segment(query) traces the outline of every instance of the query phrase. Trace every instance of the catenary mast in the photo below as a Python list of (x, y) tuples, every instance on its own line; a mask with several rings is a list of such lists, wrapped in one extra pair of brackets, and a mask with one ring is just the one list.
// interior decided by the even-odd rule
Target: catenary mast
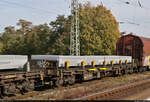
[(78, 0), (72, 0), (71, 3), (71, 17), (72, 17), (71, 21), (71, 25), (70, 40), (70, 55), (79, 56), (80, 54), (80, 48), (79, 33), (79, 14), (78, 10), (79, 6)]

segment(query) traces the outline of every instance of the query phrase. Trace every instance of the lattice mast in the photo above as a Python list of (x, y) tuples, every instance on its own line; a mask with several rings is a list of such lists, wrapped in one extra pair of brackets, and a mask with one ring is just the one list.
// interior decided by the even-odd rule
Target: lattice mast
[(79, 33), (79, 14), (78, 10), (79, 6), (78, 0), (72, 0), (71, 3), (71, 14), (72, 18), (71, 21), (71, 25), (70, 40), (70, 55), (79, 56), (80, 54), (80, 48)]

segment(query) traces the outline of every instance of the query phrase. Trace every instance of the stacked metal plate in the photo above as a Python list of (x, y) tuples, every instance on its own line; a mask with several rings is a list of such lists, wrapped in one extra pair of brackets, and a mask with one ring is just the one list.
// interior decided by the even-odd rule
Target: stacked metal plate
[(43, 61), (43, 60), (48, 61), (57, 61), (58, 63), (58, 67), (65, 67), (65, 62), (68, 61), (69, 61), (71, 67), (72, 66), (81, 66), (81, 62), (84, 61), (85, 61), (86, 66), (87, 65), (91, 65), (92, 61), (95, 61), (95, 65), (103, 65), (104, 60), (108, 63), (106, 64), (110, 64), (113, 59), (114, 63), (115, 64), (119, 64), (119, 62), (121, 59), (124, 64), (126, 59), (127, 61), (128, 59), (128, 63), (131, 63), (132, 59), (132, 57), (130, 56), (70, 56), (54, 55), (32, 55), (31, 58), (32, 60)]
[(28, 57), (27, 56), (19, 55), (0, 55), (0, 70), (11, 69), (18, 69), (23, 68), (26, 63), (27, 63), (28, 59)]

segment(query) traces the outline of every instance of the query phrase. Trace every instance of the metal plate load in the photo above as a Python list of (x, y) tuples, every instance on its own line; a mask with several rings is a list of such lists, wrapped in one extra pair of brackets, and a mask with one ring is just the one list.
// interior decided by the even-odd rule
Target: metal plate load
[(28, 59), (28, 57), (27, 56), (19, 55), (0, 55), (0, 70), (11, 69), (18, 69), (23, 68), (26, 63), (27, 63)]
[(114, 64), (119, 64), (119, 62), (121, 59), (124, 64), (126, 59), (127, 61), (128, 59), (128, 63), (131, 63), (132, 59), (132, 57), (130, 56), (70, 56), (54, 55), (32, 55), (31, 58), (31, 60), (40, 61), (44, 61), (42, 60), (49, 61), (57, 61), (58, 63), (58, 67), (65, 67), (65, 62), (68, 61), (69, 61), (70, 66), (81, 66), (82, 61), (85, 61), (85, 65), (91, 65), (93, 60), (94, 62), (95, 60), (95, 65), (103, 65), (104, 60), (108, 63), (106, 64), (111, 64), (112, 59), (114, 62)]

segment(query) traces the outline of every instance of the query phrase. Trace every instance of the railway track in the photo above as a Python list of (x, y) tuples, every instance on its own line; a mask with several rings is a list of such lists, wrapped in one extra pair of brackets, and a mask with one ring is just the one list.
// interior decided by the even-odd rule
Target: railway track
[[(104, 93), (106, 94), (106, 95), (107, 97), (104, 97), (101, 99), (111, 99), (115, 98), (114, 90), (124, 87), (128, 85), (135, 84), (137, 80), (140, 84), (142, 79), (144, 83), (146, 80), (150, 80), (150, 76), (149, 78), (150, 73), (148, 72), (144, 72), (140, 74), (138, 74), (139, 76), (135, 78), (134, 78), (136, 74), (134, 75), (129, 75), (123, 76), (116, 78), (118, 77), (107, 77), (103, 79), (99, 80), (94, 80), (81, 83), (77, 83), (73, 85), (65, 87), (61, 87), (55, 88), (54, 89), (50, 88), (46, 90), (39, 91), (35, 91), (26, 93), (23, 95), (19, 94), (15, 96), (7, 97), (5, 97), (2, 99), (1, 100), (35, 100), (46, 100), (61, 99), (71, 99), (80, 100), (85, 99), (92, 96)], [(110, 92), (109, 94), (108, 96), (106, 93), (110, 91), (112, 91), (112, 96), (114, 97), (111, 97), (108, 98), (109, 95), (110, 95), (111, 96)], [(122, 78), (126, 77), (127, 79), (125, 82), (124, 80), (122, 84), (121, 81), (122, 83)], [(79, 92), (78, 90), (83, 90), (83, 92)], [(133, 80), (129, 81), (128, 78), (130, 79), (132, 79)], [(65, 93), (65, 96), (61, 95), (64, 93)], [(145, 77), (141, 78), (141, 77), (145, 75)], [(97, 87), (98, 87), (98, 89), (94, 89)], [(116, 80), (117, 81), (112, 81), (112, 80)], [(127, 84), (126, 83), (128, 82), (131, 82)], [(111, 84), (111, 83), (115, 83), (116, 84)], [(107, 90), (103, 89), (106, 88)], [(90, 90), (91, 88), (92, 90), (92, 91)], [(150, 83), (149, 86), (150, 88)], [(90, 94), (93, 93), (95, 94)], [(80, 97), (83, 96), (85, 97)], [(127, 92), (129, 92), (128, 90)], [(125, 95), (127, 95), (126, 93)], [(119, 97), (121, 97), (120, 95)], [(97, 93), (94, 93), (95, 92)]]
[[(88, 83), (92, 84), (89, 86), (91, 86), (95, 85), (96, 81), (92, 82), (88, 81), (90, 82), (82, 83), (77, 83), (73, 85), (65, 87), (61, 86), (58, 87), (53, 89), (54, 88), (45, 89), (47, 88), (40, 90), (42, 91), (36, 91), (28, 92), (22, 95), (23, 94), (18, 94), (15, 96), (11, 96), (2, 98), (1, 100), (21, 100), (19, 99), (23, 100), (22, 99), (34, 98), (35, 99), (37, 97), (45, 96), (46, 97), (48, 95), (52, 95), (53, 93), (57, 93), (56, 94), (62, 91), (71, 90), (76, 90), (78, 88), (84, 88), (84, 86)], [(48, 96), (46, 99), (52, 99), (52, 98)], [(105, 79), (107, 79), (106, 77)]]
[(44, 89), (39, 90), (41, 91), (36, 91), (28, 92), (22, 95), (23, 94), (18, 94), (15, 96), (11, 96), (11, 95), (7, 97), (2, 98), (1, 100), (18, 100), (22, 99), (20, 100), (28, 98), (32, 98), (47, 94), (50, 93), (48, 94), (52, 93), (56, 93), (57, 91), (61, 91), (66, 89), (69, 88), (73, 89), (74, 88), (83, 87), (83, 85), (78, 83), (71, 86), (67, 87), (60, 87), (62, 86), (52, 89), (54, 88)]
[(106, 91), (95, 92), (97, 93), (89, 94), (89, 95), (73, 99), (76, 100), (119, 100), (117, 99), (121, 100), (121, 99), (130, 95), (132, 95), (139, 92), (149, 88), (150, 86), (150, 79), (147, 79), (142, 81), (130, 83), (126, 85), (123, 85), (115, 88), (104, 90)]

